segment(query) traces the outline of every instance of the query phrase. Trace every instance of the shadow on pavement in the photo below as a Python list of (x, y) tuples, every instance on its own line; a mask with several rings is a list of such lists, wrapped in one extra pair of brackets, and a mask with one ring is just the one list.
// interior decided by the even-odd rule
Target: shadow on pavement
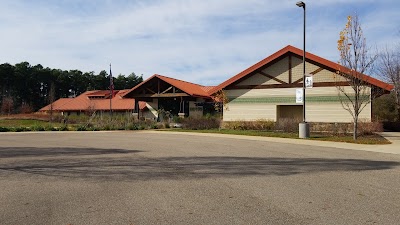
[[(265, 176), (287, 176), (291, 175), (341, 171), (357, 171), (382, 170), (392, 169), (399, 166), (400, 162), (390, 161), (380, 161), (349, 159), (300, 158), (287, 158), (269, 157), (265, 158), (249, 157), (173, 157), (149, 158), (133, 154), (128, 155), (124, 154), (116, 157), (57, 158), (43, 159), (38, 160), (36, 159), (13, 160), (12, 162), (0, 162), (0, 177), (16, 176), (16, 172), (20, 175), (40, 175), (73, 179), (80, 179), (100, 181), (127, 181), (144, 180), (167, 179), (193, 179), (217, 177)], [(97, 149), (78, 149), (74, 151), (71, 149), (66, 149), (56, 154), (82, 154), (75, 151), (82, 151), (89, 155), (92, 151), (97, 154), (118, 153), (131, 153), (136, 151), (111, 150)], [(4, 155), (5, 149), (1, 149), (2, 154)]]
[(15, 147), (0, 147), (0, 158), (29, 157), (38, 157), (61, 156), (75, 156), (94, 155), (117, 154), (127, 154), (141, 152), (139, 151), (119, 149), (109, 149), (87, 148), (49, 148)]

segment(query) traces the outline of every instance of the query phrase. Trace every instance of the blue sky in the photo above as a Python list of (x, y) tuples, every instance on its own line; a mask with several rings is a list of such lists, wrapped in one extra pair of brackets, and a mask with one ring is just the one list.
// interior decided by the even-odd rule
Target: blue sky
[[(295, 5), (296, 1), (248, 0), (85, 0), (0, 0), (0, 27), (2, 36), (0, 44), (0, 63), (16, 63), (27, 61), (33, 65), (40, 64), (46, 67), (57, 68), (67, 70), (78, 69), (84, 72), (108, 70), (108, 64), (112, 63), (113, 75), (122, 74), (128, 75), (133, 72), (146, 78), (156, 73), (204, 85), (216, 85), (236, 74), (287, 45), (302, 48), (302, 32), (303, 10)], [(384, 0), (380, 1), (364, 0), (307, 0), (307, 51), (336, 62), (339, 56), (336, 43), (338, 37), (346, 22), (347, 15), (358, 13), (368, 44), (377, 49), (398, 43), (400, 39), (400, 5), (398, 0)]]

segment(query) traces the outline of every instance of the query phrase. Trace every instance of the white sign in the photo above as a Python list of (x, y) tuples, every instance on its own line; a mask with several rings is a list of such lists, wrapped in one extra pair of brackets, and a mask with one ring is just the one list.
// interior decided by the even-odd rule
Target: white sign
[(306, 76), (305, 79), (305, 87), (308, 88), (313, 88), (313, 77), (311, 76)]
[(303, 89), (296, 89), (296, 103), (303, 103)]

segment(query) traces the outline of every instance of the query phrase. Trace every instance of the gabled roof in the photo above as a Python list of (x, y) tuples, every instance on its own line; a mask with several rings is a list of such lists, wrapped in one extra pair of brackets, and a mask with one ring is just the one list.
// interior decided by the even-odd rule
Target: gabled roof
[[(53, 103), (51, 107), (51, 104), (48, 105), (40, 109), (39, 111), (47, 111), (54, 110), (61, 107), (65, 105), (70, 101), (74, 99), (71, 98), (61, 98), (53, 102)], [(50, 108), (52, 107), (52, 109)]]
[(208, 87), (176, 79), (157, 74), (154, 74), (154, 75), (144, 81), (131, 89), (127, 92), (122, 95), (122, 97), (123, 97), (132, 92), (140, 88), (147, 83), (154, 79), (159, 79), (175, 87), (192, 96), (199, 97), (210, 97), (210, 96), (207, 91)]
[[(62, 98), (54, 102), (51, 110), (51, 104), (47, 105), (38, 111), (48, 111), (52, 110), (57, 111), (81, 111), (96, 110), (105, 111), (110, 109), (110, 100), (109, 98), (110, 94), (110, 90), (97, 90), (93, 91), (87, 91), (78, 96), (74, 98)], [(134, 109), (135, 104), (135, 100), (133, 99), (122, 98), (122, 95), (128, 91), (128, 89), (124, 90), (114, 90), (115, 96), (111, 100), (112, 110), (119, 111), (125, 111)], [(139, 109), (144, 109), (147, 105), (139, 103)], [(94, 97), (104, 97), (102, 98), (92, 98)]]
[[(289, 53), (292, 53), (301, 57), (303, 56), (303, 50), (297, 48), (289, 45), (269, 56), (236, 75), (217, 86), (209, 91), (210, 96), (218, 91), (223, 89), (237, 81), (247, 76), (266, 65)], [(310, 53), (306, 52), (306, 61), (310, 62), (311, 61), (322, 65), (329, 68), (333, 71), (339, 70), (345, 73), (351, 74), (349, 69), (338, 64), (315, 55)], [(393, 86), (372, 77), (368, 76), (364, 74), (360, 74), (360, 77), (365, 81), (371, 84), (386, 90), (389, 91), (393, 89)]]

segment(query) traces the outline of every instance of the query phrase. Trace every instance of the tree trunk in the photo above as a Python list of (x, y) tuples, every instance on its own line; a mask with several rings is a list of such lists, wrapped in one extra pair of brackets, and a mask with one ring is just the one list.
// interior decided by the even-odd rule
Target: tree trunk
[(358, 126), (358, 117), (357, 115), (354, 119), (353, 128), (353, 140), (355, 141), (357, 140)]

